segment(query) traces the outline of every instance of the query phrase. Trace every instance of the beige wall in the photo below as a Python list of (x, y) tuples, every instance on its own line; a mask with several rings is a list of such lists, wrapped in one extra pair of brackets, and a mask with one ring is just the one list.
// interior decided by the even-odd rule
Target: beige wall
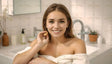
[(1, 13), (1, 0), (0, 1), (0, 15)]

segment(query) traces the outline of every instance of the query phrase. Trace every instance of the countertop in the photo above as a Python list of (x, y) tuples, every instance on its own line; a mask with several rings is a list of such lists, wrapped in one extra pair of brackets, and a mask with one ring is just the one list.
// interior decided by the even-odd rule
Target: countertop
[(1, 55), (10, 59), (13, 60), (14, 56), (15, 56), (16, 52), (13, 51), (20, 49), (21, 47), (21, 49), (26, 47), (30, 44), (28, 43), (26, 44), (19, 44), (15, 45), (3, 46), (0, 47), (0, 55)]

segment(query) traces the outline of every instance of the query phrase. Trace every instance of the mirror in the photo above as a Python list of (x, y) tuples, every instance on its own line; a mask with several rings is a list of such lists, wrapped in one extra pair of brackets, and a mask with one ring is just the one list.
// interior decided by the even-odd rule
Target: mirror
[(36, 13), (40, 12), (40, 8), (41, 4), (40, 6), (40, 0), (8, 0), (8, 10), (10, 15), (23, 14)]

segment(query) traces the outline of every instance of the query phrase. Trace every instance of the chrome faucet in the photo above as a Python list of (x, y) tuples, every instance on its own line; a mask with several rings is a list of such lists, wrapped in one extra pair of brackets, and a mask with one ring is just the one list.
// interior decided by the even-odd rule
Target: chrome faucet
[(43, 31), (41, 29), (37, 29), (35, 26), (33, 29), (34, 37), (37, 37), (37, 34), (41, 31)]
[(74, 20), (73, 23), (73, 25), (78, 22), (81, 24), (81, 32), (77, 34), (82, 36), (81, 37), (81, 38), (84, 42), (85, 40), (85, 36), (86, 32), (85, 31), (83, 22), (80, 20)]

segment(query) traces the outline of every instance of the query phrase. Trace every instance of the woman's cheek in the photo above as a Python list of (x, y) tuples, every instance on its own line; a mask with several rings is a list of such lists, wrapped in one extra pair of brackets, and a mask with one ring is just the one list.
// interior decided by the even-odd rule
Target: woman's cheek
[(48, 29), (52, 27), (51, 25), (47, 25), (47, 29)]
[(65, 24), (63, 24), (62, 27), (67, 28), (67, 25)]

